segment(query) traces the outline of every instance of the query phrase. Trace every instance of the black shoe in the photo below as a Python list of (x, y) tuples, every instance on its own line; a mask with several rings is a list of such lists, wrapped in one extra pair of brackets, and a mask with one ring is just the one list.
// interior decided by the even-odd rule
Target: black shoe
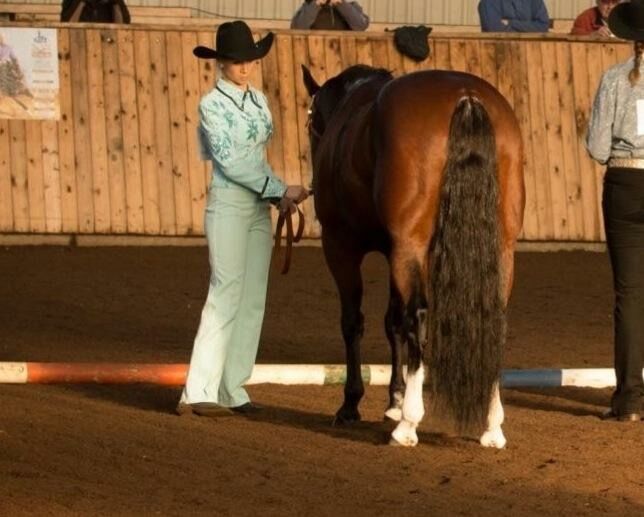
[(250, 402), (244, 404), (239, 406), (228, 408), (233, 412), (244, 415), (252, 415), (256, 414), (262, 410), (261, 407)]
[(214, 417), (229, 416), (233, 414), (230, 409), (215, 403), (209, 402), (202, 402), (189, 404), (180, 402), (176, 408), (176, 413), (180, 416), (195, 414), (196, 415), (206, 417)]
[(619, 414), (610, 409), (605, 412), (601, 415), (602, 420), (616, 421), (625, 422), (641, 422), (641, 416), (638, 412)]

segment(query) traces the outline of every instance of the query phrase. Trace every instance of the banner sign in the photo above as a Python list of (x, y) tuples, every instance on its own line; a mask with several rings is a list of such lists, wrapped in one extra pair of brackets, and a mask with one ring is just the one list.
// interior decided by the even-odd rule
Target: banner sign
[(57, 34), (56, 29), (0, 27), (0, 119), (44, 120), (49, 119), (59, 120), (60, 115)]

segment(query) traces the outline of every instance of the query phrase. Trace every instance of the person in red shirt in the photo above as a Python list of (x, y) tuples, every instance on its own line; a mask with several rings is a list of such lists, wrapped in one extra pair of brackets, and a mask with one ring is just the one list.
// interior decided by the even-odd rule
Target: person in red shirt
[(609, 16), (613, 8), (623, 0), (596, 0), (596, 6), (583, 11), (575, 20), (571, 32), (572, 35), (594, 35), (600, 37), (612, 37), (612, 33), (608, 27), (607, 22)]

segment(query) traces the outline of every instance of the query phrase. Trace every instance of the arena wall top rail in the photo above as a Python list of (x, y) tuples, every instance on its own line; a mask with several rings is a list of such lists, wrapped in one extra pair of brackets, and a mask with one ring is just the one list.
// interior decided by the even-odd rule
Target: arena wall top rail
[[(193, 58), (191, 51), (196, 44), (213, 44), (213, 28), (200, 25), (108, 25), (4, 22), (0, 27), (52, 27), (58, 29), (61, 117), (58, 121), (0, 120), (0, 234), (88, 234), (170, 236), (202, 235), (203, 211), (210, 170), (199, 158), (196, 137), (198, 100), (214, 84), (213, 64)], [(468, 71), (486, 78), (506, 96), (517, 113), (525, 140), (527, 204), (522, 240), (603, 242), (600, 203), (602, 169), (589, 159), (583, 145), (593, 95), (603, 70), (630, 55), (631, 47), (625, 42), (575, 38), (560, 34), (518, 35), (436, 32), (429, 37), (431, 56), (418, 64), (397, 53), (390, 34), (287, 31), (278, 31), (275, 45), (253, 78), (269, 97), (276, 131), (269, 148), (269, 161), (288, 183), (311, 183), (308, 137), (305, 127), (309, 100), (300, 78), (300, 64), (308, 65), (320, 82), (352, 64), (361, 63), (388, 68), (397, 75), (423, 69), (439, 68)], [(320, 236), (310, 200), (304, 206), (307, 222), (306, 237)]]

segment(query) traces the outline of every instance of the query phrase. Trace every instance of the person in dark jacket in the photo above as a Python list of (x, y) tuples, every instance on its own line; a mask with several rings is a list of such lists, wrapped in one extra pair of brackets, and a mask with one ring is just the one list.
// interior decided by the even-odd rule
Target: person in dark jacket
[(306, 30), (310, 29), (327, 30), (347, 30), (362, 31), (366, 30), (369, 24), (369, 17), (365, 14), (357, 1), (333, 0), (306, 0), (298, 9), (292, 19), (291, 24), (291, 29), (302, 29)]
[(482, 32), (548, 32), (550, 23), (548, 12), (543, 0), (480, 0), (478, 7)]
[(130, 15), (124, 0), (63, 0), (61, 12), (61, 22), (109, 23), (130, 24)]

